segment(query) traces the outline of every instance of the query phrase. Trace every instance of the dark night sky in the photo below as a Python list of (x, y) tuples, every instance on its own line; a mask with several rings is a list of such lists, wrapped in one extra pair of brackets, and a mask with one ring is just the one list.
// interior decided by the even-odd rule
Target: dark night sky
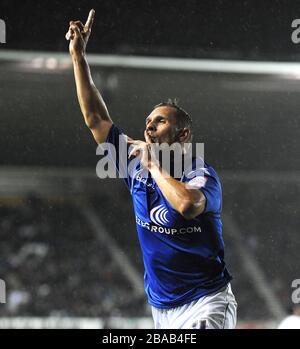
[(240, 0), (236, 1), (224, 0), (208, 0), (204, 1), (190, 0), (100, 0), (96, 1), (76, 0), (68, 3), (60, 1), (2, 0), (0, 6), (0, 17), (6, 21), (7, 27), (7, 44), (0, 48), (13, 49), (65, 51), (68, 46), (63, 36), (67, 30), (69, 20), (78, 19), (85, 20), (90, 8), (96, 8), (96, 16), (93, 31), (94, 38), (90, 43), (89, 52), (159, 55), (175, 56), (235, 58), (248, 59), (297, 60), (300, 55), (300, 44), (296, 45), (291, 42), (291, 23), (293, 19), (300, 18), (300, 5), (299, 1), (277, 0)]

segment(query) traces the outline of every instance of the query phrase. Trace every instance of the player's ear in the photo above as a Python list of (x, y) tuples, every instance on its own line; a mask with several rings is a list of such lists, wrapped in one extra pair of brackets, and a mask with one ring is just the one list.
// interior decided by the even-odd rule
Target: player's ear
[(181, 143), (186, 143), (190, 142), (191, 138), (191, 130), (188, 128), (184, 128), (180, 130), (179, 130), (177, 134), (177, 141)]

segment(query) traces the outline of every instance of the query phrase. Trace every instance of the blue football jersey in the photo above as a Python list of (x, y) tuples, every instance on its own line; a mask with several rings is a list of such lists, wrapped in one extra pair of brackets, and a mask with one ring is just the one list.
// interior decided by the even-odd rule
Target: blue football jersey
[(127, 146), (126, 137), (116, 125), (112, 125), (106, 142), (114, 145), (116, 150), (112, 159), (118, 171), (122, 176), (131, 194), (134, 207), (136, 227), (142, 252), (145, 271), (144, 276), (145, 291), (152, 306), (159, 308), (172, 308), (185, 304), (216, 291), (225, 286), (232, 278), (226, 267), (224, 260), (224, 243), (222, 235), (222, 223), (221, 218), (222, 200), (221, 185), (217, 174), (213, 168), (206, 163), (193, 158), (193, 166), (189, 173), (184, 172), (179, 180), (188, 184), (192, 187), (202, 191), (206, 198), (206, 206), (204, 212), (192, 220), (187, 220), (173, 208), (164, 196), (153, 178), (143, 175), (143, 169), (138, 160), (128, 171), (129, 163), (127, 157), (119, 156), (122, 152), (127, 154)]

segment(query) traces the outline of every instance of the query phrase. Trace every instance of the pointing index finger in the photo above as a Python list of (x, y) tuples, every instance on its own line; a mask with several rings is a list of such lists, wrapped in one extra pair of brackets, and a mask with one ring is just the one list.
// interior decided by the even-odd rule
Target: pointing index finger
[(87, 20), (85, 24), (85, 28), (89, 30), (90, 29), (91, 29), (94, 19), (95, 14), (95, 10), (93, 9), (91, 10), (90, 10)]

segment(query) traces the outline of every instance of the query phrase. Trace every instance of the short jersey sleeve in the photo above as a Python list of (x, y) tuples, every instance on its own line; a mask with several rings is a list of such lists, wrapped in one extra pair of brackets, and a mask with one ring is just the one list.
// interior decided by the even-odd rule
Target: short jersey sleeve
[(106, 142), (107, 147), (106, 147), (108, 154), (107, 154), (110, 160), (115, 166), (120, 179), (121, 177), (130, 191), (132, 179), (132, 174), (130, 173), (128, 154), (129, 145), (127, 141), (128, 137), (122, 131), (119, 127), (113, 124), (111, 128), (107, 137)]
[(206, 204), (205, 209), (203, 213), (209, 213), (207, 212), (216, 213), (221, 213), (222, 197), (221, 185), (218, 177), (215, 171), (210, 166), (209, 168), (203, 167), (204, 168), (199, 168), (192, 172), (186, 182), (191, 187), (195, 189), (199, 189), (205, 195), (206, 199)]

